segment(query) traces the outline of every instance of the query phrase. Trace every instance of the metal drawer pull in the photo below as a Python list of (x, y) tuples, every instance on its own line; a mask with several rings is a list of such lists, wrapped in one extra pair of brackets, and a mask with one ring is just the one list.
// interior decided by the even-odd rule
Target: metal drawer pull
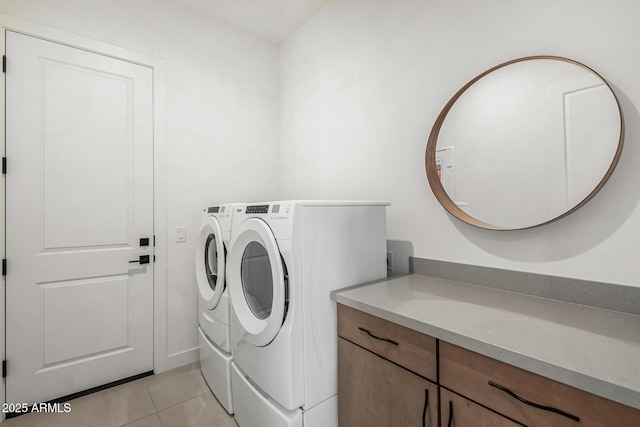
[(427, 389), (425, 389), (425, 400), (422, 417), (422, 426), (425, 427), (426, 427), (426, 415), (428, 410), (429, 402), (429, 390)]
[(399, 345), (397, 342), (390, 339), (386, 338), (379, 337), (374, 334), (368, 330), (362, 327), (358, 327), (358, 329), (366, 333), (373, 338), (377, 340), (388, 342), (392, 344), (397, 346)]
[(563, 416), (578, 422), (580, 421), (580, 418), (574, 415), (572, 415), (561, 410), (551, 407), (541, 405), (527, 400), (519, 396), (510, 390), (505, 387), (495, 383), (489, 380), (488, 384), (493, 387), (497, 388), (502, 391), (503, 391), (521, 402), (530, 406), (543, 410), (556, 413)]
[(452, 426), (453, 416), (453, 405), (452, 401), (449, 401), (449, 416), (448, 420), (447, 427), (451, 427)]

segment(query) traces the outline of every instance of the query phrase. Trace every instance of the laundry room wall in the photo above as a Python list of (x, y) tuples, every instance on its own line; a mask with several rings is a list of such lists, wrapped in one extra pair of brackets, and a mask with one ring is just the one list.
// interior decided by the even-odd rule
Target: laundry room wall
[[(468, 0), (332, 0), (280, 46), (280, 131), (283, 197), (289, 198), (345, 198), (386, 199), (392, 203), (388, 211), (388, 239), (400, 242), (404, 253), (426, 258), (576, 278), (640, 286), (638, 237), (640, 233), (640, 113), (640, 56), (635, 53), (640, 35), (640, 3), (633, 0), (572, 0), (558, 1)], [(621, 160), (611, 179), (594, 199), (567, 218), (539, 228), (513, 232), (497, 232), (473, 228), (449, 216), (434, 197), (427, 183), (424, 167), (425, 144), (435, 119), (444, 105), (457, 90), (481, 72), (504, 61), (531, 55), (557, 55), (580, 61), (597, 70), (613, 87), (623, 108), (626, 124), (626, 138)]]
[[(194, 266), (194, 246), (203, 207), (211, 202), (274, 199), (278, 199), (277, 92), (278, 53), (277, 46), (166, 0), (1, 0), (0, 13), (10, 15), (107, 43), (162, 58), (166, 61), (166, 123), (167, 135), (166, 206), (156, 206), (167, 211), (167, 368), (179, 366), (197, 359), (197, 320)], [(187, 242), (176, 243), (177, 227), (187, 227)]]

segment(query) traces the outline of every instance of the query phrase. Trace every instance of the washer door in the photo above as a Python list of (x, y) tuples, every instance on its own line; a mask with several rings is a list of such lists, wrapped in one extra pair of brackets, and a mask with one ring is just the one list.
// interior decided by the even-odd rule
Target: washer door
[(239, 323), (245, 333), (246, 339), (251, 343), (257, 346), (264, 346), (270, 343), (276, 336), (282, 324), (286, 314), (287, 298), (287, 282), (286, 271), (274, 236), (271, 230), (265, 222), (257, 218), (252, 218), (245, 221), (234, 231), (228, 260), (229, 290), (232, 305)]
[(200, 229), (195, 256), (195, 260), (196, 276), (199, 292), (208, 309), (212, 309), (216, 307), (225, 289), (225, 260), (226, 256), (221, 228), (218, 220), (212, 216), (206, 218), (203, 222)]

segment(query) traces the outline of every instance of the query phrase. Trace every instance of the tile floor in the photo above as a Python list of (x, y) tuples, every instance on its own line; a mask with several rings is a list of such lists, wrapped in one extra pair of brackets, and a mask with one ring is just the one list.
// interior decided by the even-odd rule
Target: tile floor
[(143, 378), (135, 381), (75, 399), (70, 401), (72, 410), (68, 413), (33, 413), (10, 419), (1, 424), (2, 427), (185, 427), (237, 427), (233, 417), (229, 416), (210, 391), (199, 369), (198, 362), (160, 374)]

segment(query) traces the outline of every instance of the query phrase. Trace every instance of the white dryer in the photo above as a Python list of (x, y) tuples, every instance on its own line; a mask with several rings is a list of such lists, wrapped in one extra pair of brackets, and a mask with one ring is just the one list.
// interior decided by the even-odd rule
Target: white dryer
[(231, 387), (230, 316), (230, 306), (226, 284), (226, 265), (227, 249), (230, 240), (233, 209), (232, 203), (205, 207), (199, 230), (195, 259), (195, 268), (198, 291), (199, 344), (200, 364), (203, 375), (209, 387), (226, 411), (232, 414), (233, 410)]
[(337, 427), (337, 352), (336, 307), (330, 298), (330, 292), (335, 289), (386, 277), (386, 203), (358, 201), (284, 201), (236, 206), (233, 219), (232, 236), (227, 264), (228, 284), (232, 308), (231, 324), (233, 397), (236, 420), (240, 427)]

